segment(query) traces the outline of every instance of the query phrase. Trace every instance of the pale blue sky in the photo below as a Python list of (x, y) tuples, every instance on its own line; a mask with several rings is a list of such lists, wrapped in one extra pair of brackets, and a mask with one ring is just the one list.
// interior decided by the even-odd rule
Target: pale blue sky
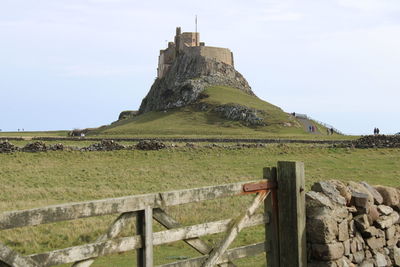
[(137, 109), (155, 79), (158, 53), (174, 35), (176, 26), (182, 26), (183, 31), (194, 31), (194, 15), (198, 15), (200, 38), (209, 45), (230, 48), (234, 54), (236, 67), (247, 79), (255, 92), (260, 98), (279, 106), (288, 112), (306, 113), (314, 118), (331, 124), (348, 134), (369, 134), (374, 127), (379, 127), (383, 133), (400, 132), (400, 0), (268, 0), (176, 1), (90, 0), (0, 0), (0, 130), (50, 130), (79, 128), (100, 126), (116, 120), (120, 111)]

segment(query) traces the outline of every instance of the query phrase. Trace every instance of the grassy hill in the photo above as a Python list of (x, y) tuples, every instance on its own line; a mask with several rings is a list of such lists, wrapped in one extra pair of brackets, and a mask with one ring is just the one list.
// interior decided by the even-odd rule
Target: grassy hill
[[(221, 86), (207, 88), (202, 95), (206, 97), (191, 105), (185, 107), (156, 112), (149, 112), (136, 117), (122, 120), (116, 122), (92, 132), (91, 135), (134, 136), (146, 136), (150, 137), (155, 136), (159, 137), (164, 136), (213, 136), (236, 137), (267, 137), (273, 135), (302, 135), (306, 134), (303, 126), (292, 116), (286, 113), (280, 108), (258, 98), (247, 94), (242, 91), (233, 88)], [(258, 110), (260, 115), (267, 126), (247, 126), (243, 122), (224, 119), (221, 115), (214, 111), (214, 107), (232, 103), (237, 104)], [(209, 106), (205, 111), (198, 107), (205, 104)], [(321, 125), (321, 132), (325, 132)]]

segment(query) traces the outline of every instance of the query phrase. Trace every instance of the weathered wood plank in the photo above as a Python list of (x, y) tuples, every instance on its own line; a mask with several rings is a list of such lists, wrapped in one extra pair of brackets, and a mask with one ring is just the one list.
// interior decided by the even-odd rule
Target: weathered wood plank
[[(124, 228), (125, 226), (137, 216), (136, 212), (127, 212), (129, 213), (124, 213), (119, 216), (113, 223), (105, 234), (96, 239), (96, 242), (100, 242), (115, 238)], [(72, 265), (74, 267), (89, 267), (94, 261), (94, 259), (89, 259), (83, 261), (77, 262)]]
[[(267, 267), (280, 267), (279, 260), (279, 227), (278, 210), (278, 206), (277, 193), (280, 191), (277, 189), (272, 189), (270, 193), (264, 202), (264, 206), (265, 214), (268, 214), (270, 218), (269, 223), (265, 225), (266, 242), (267, 242), (270, 248), (269, 252), (266, 255)], [(277, 183), (277, 167), (273, 167), (269, 168), (263, 168), (263, 178), (273, 182)]]
[(131, 237), (126, 237), (100, 242), (72, 247), (53, 251), (44, 253), (36, 254), (27, 256), (34, 260), (41, 263), (40, 267), (41, 266), (46, 267), (66, 263), (72, 263), (77, 261), (81, 261), (87, 259), (99, 257), (117, 253), (131, 251), (141, 247), (142, 241), (140, 236), (135, 236)]
[(307, 267), (306, 239), (305, 222), (306, 224), (305, 213), (305, 188), (304, 165), (302, 162), (278, 162), (278, 174), (277, 178), (279, 191), (278, 193), (279, 227), (279, 238), (280, 246), (279, 250), (280, 254), (280, 266), (295, 267)]
[(257, 195), (250, 206), (243, 215), (241, 215), (229, 230), (226, 236), (222, 241), (219, 246), (214, 249), (209, 255), (209, 257), (202, 266), (205, 267), (212, 267), (216, 265), (220, 257), (224, 256), (223, 255), (242, 229), (243, 229), (246, 223), (251, 217), (255, 212), (256, 210), (265, 199), (267, 195), (267, 192), (261, 192), (257, 194)]
[(130, 196), (75, 203), (56, 205), (46, 207), (27, 210), (5, 212), (0, 215), (0, 229), (6, 229), (50, 223), (59, 221), (76, 220), (74, 219), (136, 211), (145, 209), (148, 206), (155, 208), (189, 203), (212, 199), (220, 198), (238, 195), (242, 193), (242, 186), (247, 183), (256, 181), (249, 181), (237, 183), (182, 190), (160, 193)]
[(0, 241), (0, 261), (1, 261), (13, 267), (39, 267), (38, 263), (32, 259), (28, 257), (25, 257), (21, 255), (15, 251), (11, 249), (2, 243)]
[(141, 248), (137, 249), (137, 267), (153, 267), (153, 231), (152, 227), (153, 213), (153, 209), (150, 207), (146, 207), (144, 211), (139, 211), (138, 214), (136, 224), (136, 230), (137, 234), (142, 236), (142, 244)]
[[(259, 243), (231, 249), (226, 251), (226, 252), (216, 263), (219, 264), (225, 263), (231, 260), (253, 256), (257, 255), (266, 251), (268, 251), (268, 246), (264, 243)], [(203, 256), (194, 258), (177, 262), (170, 263), (162, 265), (156, 267), (197, 267), (202, 266), (203, 262), (209, 257), (207, 256)]]
[[(50, 266), (59, 264), (75, 262), (107, 255), (134, 250), (142, 247), (142, 240), (140, 235), (130, 237), (118, 238), (101, 242), (72, 247), (44, 253), (27, 256), (46, 266)], [(153, 233), (153, 245), (159, 245), (184, 239), (195, 238), (200, 236), (218, 233), (226, 231), (229, 227), (231, 220), (223, 220), (190, 226)], [(253, 216), (243, 227), (248, 227), (263, 224), (268, 220), (263, 214), (258, 214)]]
[[(227, 219), (218, 221), (205, 223), (196, 225), (167, 230), (165, 231), (157, 232), (153, 234), (153, 245), (159, 245), (177, 241), (182, 240), (194, 238), (201, 236), (219, 233), (224, 232), (230, 229), (229, 227), (233, 220), (231, 219)], [(258, 214), (253, 216), (243, 224), (243, 227), (250, 227), (262, 224), (268, 221), (268, 217), (266, 217), (262, 214)]]
[[(166, 213), (161, 209), (158, 208), (153, 210), (153, 218), (162, 225), (168, 229), (178, 228), (182, 225)], [(184, 239), (183, 241), (200, 253), (204, 255), (208, 254), (211, 251), (212, 247), (210, 246), (205, 242), (198, 238), (193, 238), (191, 239)]]

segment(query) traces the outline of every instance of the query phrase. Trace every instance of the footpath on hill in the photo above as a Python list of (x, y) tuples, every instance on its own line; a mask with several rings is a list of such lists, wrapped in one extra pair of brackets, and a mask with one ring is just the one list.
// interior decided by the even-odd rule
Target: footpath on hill
[[(297, 117), (298, 122), (302, 124), (305, 130), (311, 133), (312, 134), (322, 135), (321, 134), (321, 133), (315, 125), (316, 125), (315, 122), (311, 121), (310, 119), (302, 118)], [(313, 125), (315, 130), (314, 132), (310, 132), (309, 130)]]

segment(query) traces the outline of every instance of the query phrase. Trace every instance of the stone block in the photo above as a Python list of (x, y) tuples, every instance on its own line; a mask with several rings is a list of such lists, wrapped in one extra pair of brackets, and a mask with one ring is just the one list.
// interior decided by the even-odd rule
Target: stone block
[(348, 208), (343, 206), (344, 207), (339, 206), (334, 209), (333, 210), (330, 215), (331, 216), (338, 222), (342, 222), (341, 221), (348, 218), (352, 214), (349, 214)]
[(309, 217), (315, 217), (332, 214), (331, 213), (334, 206), (328, 197), (323, 194), (319, 192), (310, 191), (306, 193), (306, 216)]
[(357, 241), (354, 237), (352, 240), (351, 238), (350, 247), (351, 253), (355, 254), (353, 253), (357, 252)]
[(370, 224), (374, 224), (372, 223), (374, 222), (378, 219), (380, 215), (378, 211), (377, 206), (373, 205), (371, 205), (368, 210), (368, 214), (367, 214), (369, 221)]
[(376, 222), (376, 223), (381, 229), (385, 229), (390, 227), (396, 223), (397, 223), (400, 218), (399, 213), (398, 213), (394, 211), (389, 215), (387, 216), (381, 216)]
[(393, 257), (394, 263), (396, 266), (400, 266), (400, 248), (396, 247), (394, 247), (393, 250)]
[(359, 251), (358, 251), (354, 253), (353, 254), (353, 262), (358, 264), (362, 262), (365, 258), (365, 254), (363, 250)]
[(374, 198), (373, 196), (362, 184), (351, 181), (349, 181), (348, 184), (349, 188), (351, 191), (352, 192), (357, 192), (364, 193), (368, 195), (368, 201), (371, 205), (374, 204)]
[(370, 250), (368, 249), (366, 249), (365, 252), (365, 257), (368, 261), (368, 259), (372, 259), (373, 256)]
[(399, 238), (398, 237), (394, 237), (392, 238), (387, 240), (386, 243), (388, 247), (392, 247), (396, 246), (399, 241)]
[(358, 230), (362, 232), (369, 228), (370, 226), (368, 216), (365, 214), (361, 214), (363, 215), (358, 215), (355, 217), (354, 218), (355, 225)]
[(343, 242), (344, 250), (344, 254), (345, 256), (349, 256), (351, 252), (350, 249), (351, 240), (349, 239), (344, 241)]
[(400, 203), (399, 195), (396, 189), (391, 187), (383, 186), (376, 186), (375, 189), (382, 195), (383, 199), (383, 204), (386, 205), (390, 206), (394, 206)]
[(359, 183), (364, 186), (372, 195), (374, 199), (374, 203), (379, 205), (383, 203), (383, 198), (381, 194), (373, 187), (366, 182), (364, 181)]
[(357, 207), (357, 208), (361, 208), (365, 209), (367, 208), (369, 204), (368, 199), (368, 195), (364, 193), (353, 191), (352, 194), (351, 200), (350, 204)]
[(374, 257), (376, 264), (376, 266), (381, 267), (389, 266), (388, 265), (388, 263), (385, 256), (382, 254), (378, 252), (377, 252)]
[(393, 239), (394, 238), (396, 233), (396, 229), (395, 225), (394, 225), (390, 227), (385, 230), (385, 236), (387, 240)]
[(364, 261), (360, 264), (358, 265), (361, 267), (374, 267), (374, 261), (370, 260), (365, 260), (367, 261)]
[(344, 254), (344, 247), (342, 243), (340, 242), (336, 242), (338, 243), (324, 244), (313, 244), (312, 247), (312, 257), (319, 260), (328, 261), (340, 259)]
[(341, 196), (345, 198), (346, 202), (346, 203), (350, 203), (351, 196), (351, 192), (349, 188), (342, 182), (337, 180), (329, 180), (334, 186), (335, 184), (336, 189), (340, 192)]
[(393, 212), (393, 208), (392, 208), (389, 206), (384, 205), (380, 205), (377, 207), (379, 212), (383, 215), (389, 215)]
[(332, 200), (333, 202), (343, 206), (346, 205), (346, 200), (340, 193), (336, 188), (336, 186), (332, 183), (328, 181), (321, 181), (313, 184), (311, 188), (313, 191), (320, 192), (324, 194)]
[(355, 224), (354, 220), (350, 220), (352, 221), (349, 221), (348, 226), (349, 224), (349, 233), (350, 237), (354, 237), (355, 235), (356, 227), (355, 229)]
[(373, 250), (381, 249), (382, 248), (386, 245), (386, 241), (384, 237), (373, 237), (366, 239), (366, 241), (369, 247)]
[(338, 226), (338, 240), (340, 241), (344, 241), (349, 239), (349, 231), (348, 222), (347, 220), (343, 220)]
[(330, 243), (335, 242), (338, 234), (338, 226), (335, 220), (331, 217), (326, 216), (322, 216), (317, 218), (307, 218), (307, 223), (306, 227), (307, 235), (307, 241), (314, 243)]
[(338, 267), (355, 267), (355, 265), (346, 257), (342, 257), (342, 258), (335, 261)]

